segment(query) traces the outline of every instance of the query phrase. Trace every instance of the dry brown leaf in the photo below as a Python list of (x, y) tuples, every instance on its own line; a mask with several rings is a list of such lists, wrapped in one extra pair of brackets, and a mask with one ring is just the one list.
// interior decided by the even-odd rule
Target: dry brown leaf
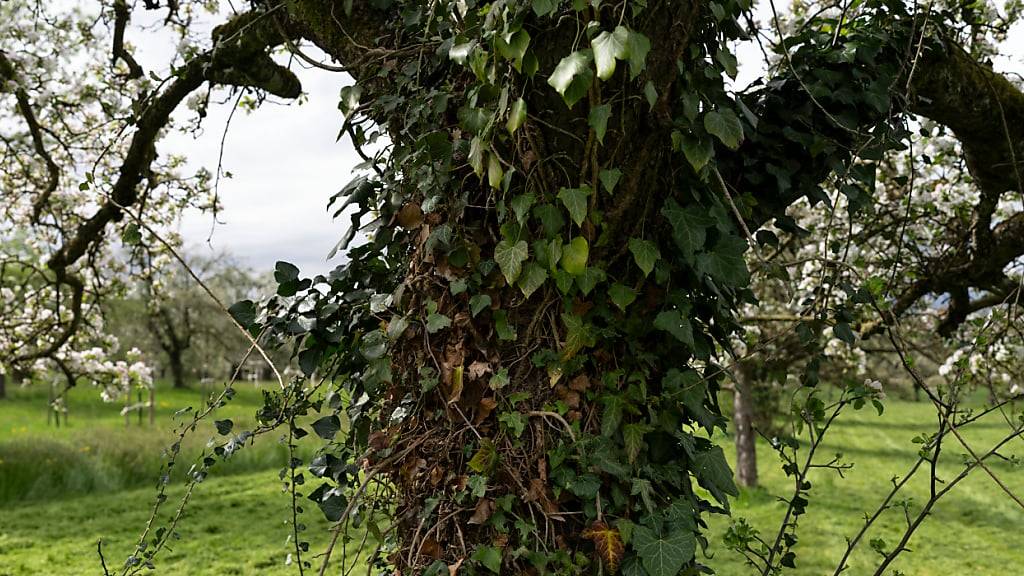
[(474, 420), (474, 424), (478, 425), (488, 418), (498, 404), (495, 398), (482, 398), (479, 403)]
[(477, 503), (473, 514), (468, 521), (468, 524), (475, 525), (483, 524), (490, 518), (493, 513), (495, 506), (493, 501), (487, 498), (481, 498)]
[(609, 573), (615, 573), (620, 565), (625, 549), (621, 535), (617, 528), (611, 527), (603, 521), (595, 521), (587, 530), (583, 531), (582, 536), (592, 541), (598, 554)]
[(475, 380), (481, 378), (486, 374), (491, 372), (492, 370), (489, 364), (483, 361), (478, 360), (471, 363), (468, 369), (470, 378)]
[(456, 576), (459, 569), (464, 561), (464, 558), (460, 558), (455, 564), (448, 566), (449, 576)]
[(569, 383), (569, 388), (577, 392), (585, 392), (590, 386), (590, 379), (588, 375), (583, 372), (572, 379)]
[(402, 228), (409, 229), (415, 228), (421, 224), (423, 219), (422, 211), (419, 205), (415, 203), (408, 203), (402, 207), (402, 208), (397, 215), (397, 222)]

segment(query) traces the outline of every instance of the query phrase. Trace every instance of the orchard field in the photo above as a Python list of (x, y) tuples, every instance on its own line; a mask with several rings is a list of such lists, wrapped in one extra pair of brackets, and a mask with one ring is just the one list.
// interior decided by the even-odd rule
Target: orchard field
[[(102, 574), (95, 545), (101, 538), (108, 565), (119, 565), (144, 527), (153, 501), (162, 448), (170, 442), (175, 410), (201, 404), (204, 393), (197, 390), (177, 390), (161, 386), (157, 392), (157, 425), (140, 427), (133, 416), (127, 428), (117, 405), (103, 404), (92, 389), (82, 387), (71, 391), (69, 427), (46, 426), (44, 388), (15, 389), (0, 406), (0, 576)], [(189, 576), (291, 574), (295, 567), (286, 565), (290, 550), (289, 495), (277, 478), (288, 454), (272, 437), (265, 437), (217, 470), (198, 487), (179, 530), (180, 536), (157, 562), (157, 574)], [(811, 476), (813, 503), (800, 525), (802, 559), (793, 574), (804, 576), (831, 574), (843, 551), (842, 542), (856, 531), (868, 504), (880, 502), (889, 480), (913, 464), (912, 438), (929, 428), (935, 415), (927, 403), (892, 399), (881, 417), (870, 409), (844, 414), (820, 454), (839, 452), (855, 466), (841, 479), (832, 471), (818, 470)], [(989, 575), (1010, 574), (1024, 562), (1019, 531), (1024, 520), (1019, 509), (992, 486), (990, 478), (977, 473), (942, 501), (897, 564), (898, 569), (913, 576), (938, 576), (969, 573)], [(776, 498), (790, 487), (765, 441), (759, 444), (763, 487), (742, 491), (732, 510), (756, 527), (776, 527), (783, 508)], [(743, 576), (753, 573), (721, 543), (728, 521), (716, 517), (708, 549), (723, 576)], [(236, 399), (216, 414), (244, 427), (259, 406), (260, 392), (253, 384), (239, 384)], [(1006, 425), (997, 414), (974, 426), (970, 438), (981, 445), (998, 440)], [(1013, 490), (1024, 491), (1024, 473), (1006, 461), (993, 461), (991, 467)], [(312, 546), (325, 545), (327, 524), (316, 514), (306, 514)], [(881, 538), (894, 537), (904, 521), (897, 513), (884, 516)], [(197, 450), (214, 434), (212, 420), (202, 425), (189, 449)], [(876, 560), (870, 551), (857, 555), (849, 574), (858, 574)], [(354, 554), (362, 533), (352, 532), (348, 552)], [(907, 495), (925, 497), (923, 479)], [(181, 493), (180, 482), (168, 493), (173, 504)], [(947, 465), (946, 477), (959, 471)]]

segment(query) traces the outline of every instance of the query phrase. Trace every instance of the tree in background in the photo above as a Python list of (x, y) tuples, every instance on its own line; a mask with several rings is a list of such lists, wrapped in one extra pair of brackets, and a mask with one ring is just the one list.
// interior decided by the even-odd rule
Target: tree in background
[[(708, 515), (726, 514), (736, 487), (719, 441), (727, 427), (717, 395), (747, 306), (756, 302), (748, 260), (755, 269), (773, 242), (763, 227), (798, 233), (791, 206), (803, 200), (826, 223), (837, 213), (833, 192), (863, 208), (876, 196), (877, 164), (914, 141), (910, 120), (922, 116), (954, 133), (978, 191), (966, 204), (972, 225), (918, 241), (936, 255), (912, 283), (890, 275), (839, 281), (846, 236), (826, 224), (814, 307), (794, 328), (814, 341), (829, 329), (848, 344), (872, 314), (911, 370), (898, 329), (902, 314), (930, 294), (950, 294), (951, 312), (972, 311), (980, 295), (1011, 286), (1012, 265), (1024, 251), (1024, 213), (1010, 201), (1008, 216), (995, 215), (1020, 188), (1024, 93), (982, 61), (1016, 17), (984, 4), (916, 4), (879, 0), (837, 5), (801, 3), (806, 22), (787, 31), (774, 16), (763, 30), (753, 23), (748, 1), (534, 1), (270, 0), (249, 3), (200, 40), (192, 18), (201, 2), (153, 3), (182, 41), (171, 72), (157, 82), (135, 60), (125, 36), (134, 11), (125, 1), (103, 5), (98, 26), (74, 26), (88, 16), (0, 3), (11, 38), (1, 54), (11, 133), (3, 167), (15, 193), (8, 204), (12, 219), (41, 236), (45, 264), (32, 269), (57, 314), (20, 358), (53, 361), (84, 318), (84, 280), (117, 231), (128, 244), (158, 245), (152, 222), (166, 222), (184, 202), (209, 203), (200, 179), (190, 188), (169, 185), (156, 144), (172, 113), (191, 96), (201, 118), (205, 91), (217, 87), (292, 100), (302, 93), (297, 77), (271, 55), (276, 49), (341, 75), (342, 130), (364, 154), (366, 169), (335, 198), (355, 225), (340, 246), (349, 260), (330, 274), (308, 278), (287, 262), (276, 268), (277, 296), (261, 305), (242, 300), (231, 311), (253, 339), (292, 350), (305, 377), (280, 382), (244, 439), (284, 428), (290, 444), (307, 435), (324, 439), (307, 471), (318, 479), (309, 491), (297, 456), (282, 473), (294, 498), (309, 497), (342, 532), (346, 521), (372, 521), (382, 540), (372, 562), (393, 573), (593, 573), (599, 571), (665, 576), (702, 571)], [(806, 477), (822, 437), (843, 408), (881, 401), (875, 385), (847, 384), (835, 404), (821, 399), (812, 360), (803, 371), (799, 412), (810, 443), (787, 442), (780, 451), (794, 486), (778, 535), (766, 540), (740, 525), (729, 540), (765, 576), (795, 565), (798, 521), (812, 489)], [(760, 82), (740, 93), (730, 86), (739, 65), (731, 47), (763, 33), (779, 57)], [(969, 422), (954, 402), (936, 397), (938, 431), (923, 441), (922, 458), (938, 460), (943, 439)], [(173, 530), (147, 532), (123, 570), (133, 574), (154, 562)], [(896, 547), (884, 552), (874, 574), (883, 574), (943, 493), (936, 489)], [(295, 505), (292, 521), (295, 564), (301, 573), (313, 563)], [(82, 183), (52, 184), (63, 166), (93, 166)], [(90, 61), (86, 83), (68, 81), (72, 61)], [(324, 65), (305, 53), (312, 43), (336, 63)], [(232, 436), (215, 454), (228, 455), (245, 443)], [(201, 479), (218, 460), (210, 456), (194, 468)], [(74, 146), (80, 122), (86, 127), (88, 149)], [(308, 428), (299, 422), (313, 410), (321, 416)], [(333, 546), (316, 560), (325, 574)], [(1017, 309), (1008, 307), (1005, 324), (1017, 322)], [(377, 528), (374, 512), (392, 521)]]
[(211, 289), (223, 303), (258, 298), (267, 291), (267, 281), (259, 279), (249, 270), (239, 265), (227, 254), (200, 255), (186, 254), (187, 265), (206, 284), (204, 288), (165, 252), (147, 253), (145, 262), (139, 265), (137, 284), (121, 298), (106, 300), (106, 330), (116, 336), (122, 347), (130, 346), (140, 348), (147, 357), (168, 374), (175, 388), (186, 388), (190, 380), (206, 378), (230, 379), (240, 356), (250, 344), (232, 324), (231, 320), (206, 293), (205, 289)]

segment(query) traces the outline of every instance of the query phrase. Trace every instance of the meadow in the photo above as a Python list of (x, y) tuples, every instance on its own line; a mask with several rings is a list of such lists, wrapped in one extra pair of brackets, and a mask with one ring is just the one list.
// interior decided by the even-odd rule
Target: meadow
[[(0, 404), (0, 576), (102, 574), (95, 544), (101, 538), (108, 565), (117, 568), (133, 547), (153, 505), (162, 449), (170, 443), (175, 411), (186, 406), (201, 407), (204, 391), (159, 389), (156, 426), (126, 424), (118, 406), (100, 403), (95, 390), (84, 386), (70, 394), (70, 426), (47, 426), (44, 390), (14, 389)], [(290, 551), (289, 498), (277, 476), (288, 455), (278, 438), (263, 437), (212, 474), (197, 489), (179, 530), (180, 536), (158, 560), (156, 573), (169, 575), (288, 574), (297, 572), (285, 563)], [(801, 520), (797, 568), (787, 573), (802, 576), (831, 574), (845, 547), (845, 537), (852, 536), (888, 490), (892, 476), (902, 475), (914, 462), (916, 448), (910, 439), (931, 428), (934, 417), (928, 404), (890, 399), (882, 417), (869, 409), (842, 415), (820, 453), (825, 458), (839, 451), (854, 466), (841, 478), (831, 470), (814, 470), (809, 511)], [(1024, 513), (979, 471), (939, 503), (894, 568), (913, 576), (933, 576), (970, 572), (983, 575), (1016, 574), (1024, 561)], [(745, 518), (765, 536), (773, 536), (784, 508), (776, 498), (792, 489), (769, 448), (762, 442), (759, 455), (763, 487), (744, 491), (733, 505), (733, 515)], [(719, 517), (712, 520), (706, 561), (726, 576), (751, 575), (738, 556), (724, 548), (721, 540), (730, 520)], [(241, 384), (235, 401), (218, 411), (216, 418), (232, 418), (238, 428), (251, 422), (261, 394), (252, 384)], [(998, 440), (1007, 429), (1000, 415), (979, 421), (966, 437), (979, 448)], [(990, 467), (1014, 492), (1024, 492), (1024, 475), (1009, 460), (993, 459)], [(879, 532), (871, 535), (892, 545), (905, 524), (901, 509), (883, 514)], [(845, 574), (870, 574), (880, 557), (865, 544)], [(304, 516), (314, 551), (326, 541), (325, 524), (314, 509)], [(186, 445), (186, 453), (197, 454), (216, 433), (208, 421)], [(950, 443), (942, 477), (951, 479), (961, 468), (963, 450)], [(927, 494), (924, 476), (911, 482), (907, 496), (920, 503)], [(172, 507), (181, 491), (179, 480), (169, 494)], [(1017, 440), (1007, 451), (1020, 453), (1024, 443)]]

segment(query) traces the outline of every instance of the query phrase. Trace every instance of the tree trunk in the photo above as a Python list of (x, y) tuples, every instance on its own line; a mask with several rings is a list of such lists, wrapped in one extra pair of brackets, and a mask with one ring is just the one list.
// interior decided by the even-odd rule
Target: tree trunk
[(167, 352), (173, 385), (174, 389), (183, 389), (187, 388), (185, 376), (185, 370), (182, 357), (182, 350), (170, 348)]
[(747, 367), (741, 365), (735, 375), (734, 411), (733, 420), (735, 427), (736, 459), (736, 479), (738, 484), (745, 487), (754, 487), (758, 485), (757, 459), (756, 452), (756, 432), (753, 425), (754, 415), (754, 408), (752, 384), (752, 375)]
[(6, 398), (6, 374), (0, 371), (0, 399)]

